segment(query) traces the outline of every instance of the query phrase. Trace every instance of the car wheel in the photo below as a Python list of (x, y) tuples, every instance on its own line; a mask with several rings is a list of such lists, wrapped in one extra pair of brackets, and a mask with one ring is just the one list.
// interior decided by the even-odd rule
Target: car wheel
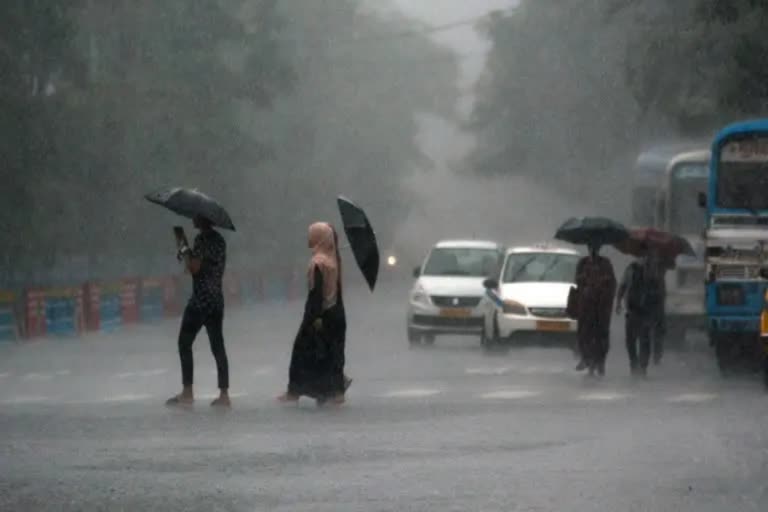
[(496, 353), (508, 351), (509, 347), (502, 341), (498, 324), (497, 315), (494, 313), (490, 337), (486, 335), (486, 341), (483, 345), (484, 350), (489, 353)]
[(414, 346), (418, 345), (421, 341), (422, 337), (413, 329), (409, 328), (407, 332), (409, 345)]
[(434, 345), (436, 339), (434, 334), (428, 334), (423, 336), (422, 340), (425, 345)]

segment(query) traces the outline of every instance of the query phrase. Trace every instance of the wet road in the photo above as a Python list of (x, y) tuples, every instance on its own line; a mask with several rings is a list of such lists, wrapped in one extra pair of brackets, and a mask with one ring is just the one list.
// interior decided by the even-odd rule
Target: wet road
[(175, 349), (175, 322), (93, 337), (0, 348), (0, 511), (162, 510), (167, 511), (610, 511), (768, 511), (768, 399), (756, 379), (721, 381), (706, 351), (670, 355), (645, 383), (629, 380), (622, 340), (615, 335), (606, 380), (590, 383), (572, 371), (573, 357), (565, 350), (528, 348), (493, 357), (482, 354), (475, 339), (439, 340), (434, 348), (409, 350), (404, 339), (404, 290), (389, 287), (373, 296), (358, 293), (349, 298), (348, 372), (355, 378), (348, 405), (340, 410), (317, 410), (310, 401), (298, 407), (281, 408), (272, 399), (284, 389), (290, 348), (301, 304), (273, 305), (229, 314), (225, 330), (231, 363), (234, 410), (220, 414), (206, 406), (215, 391), (214, 367), (204, 334), (195, 345), (198, 403), (189, 411), (167, 410), (161, 403), (178, 389), (179, 373)]

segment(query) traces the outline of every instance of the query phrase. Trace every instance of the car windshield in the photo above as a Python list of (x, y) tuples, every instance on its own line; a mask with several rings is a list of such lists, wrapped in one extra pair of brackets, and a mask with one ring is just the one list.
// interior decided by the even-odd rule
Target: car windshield
[(717, 205), (723, 208), (735, 208), (751, 210), (757, 210), (768, 209), (768, 137), (752, 137), (748, 138), (730, 141), (724, 144), (719, 162), (717, 178)]
[(498, 272), (498, 251), (491, 249), (459, 248), (434, 248), (431, 253), (424, 268), (424, 275), (441, 276), (456, 276), (485, 277), (492, 276)]
[(503, 282), (507, 283), (520, 282), (574, 282), (576, 270), (579, 259), (579, 255), (556, 253), (517, 253), (508, 255), (505, 267)]
[(705, 211), (698, 204), (698, 193), (706, 193), (708, 178), (708, 164), (703, 162), (685, 163), (676, 166), (672, 171), (670, 185), (670, 202), (669, 206), (670, 216), (670, 230), (676, 233), (683, 234), (699, 233), (705, 225), (706, 219)]

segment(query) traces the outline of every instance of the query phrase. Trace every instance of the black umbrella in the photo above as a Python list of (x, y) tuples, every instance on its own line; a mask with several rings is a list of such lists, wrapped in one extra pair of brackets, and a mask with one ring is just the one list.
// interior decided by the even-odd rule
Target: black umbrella
[(375, 287), (379, 269), (379, 252), (375, 234), (364, 211), (349, 199), (339, 196), (337, 201), (345, 232), (356, 261), (363, 275), (371, 290)]
[(574, 244), (581, 245), (597, 245), (599, 246), (619, 243), (625, 240), (629, 237), (629, 231), (621, 224), (608, 218), (598, 217), (569, 218), (556, 232), (555, 238), (561, 240)]
[(190, 218), (201, 216), (207, 219), (215, 225), (222, 228), (235, 231), (235, 228), (228, 213), (218, 202), (195, 189), (187, 189), (177, 187), (158, 191), (144, 196), (148, 201), (163, 206), (180, 215)]

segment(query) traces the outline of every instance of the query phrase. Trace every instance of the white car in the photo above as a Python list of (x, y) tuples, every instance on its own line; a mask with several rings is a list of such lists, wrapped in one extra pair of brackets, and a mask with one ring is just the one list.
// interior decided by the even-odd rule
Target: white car
[(576, 321), (567, 317), (566, 310), (569, 291), (574, 286), (576, 268), (581, 255), (575, 250), (543, 244), (539, 246), (511, 248), (507, 251), (498, 279), (489, 279), (485, 281), (486, 295), (481, 304), (484, 316), (483, 335), (483, 347), (490, 348), (514, 344), (514, 340), (533, 339), (545, 341), (559, 341), (572, 347), (575, 343)]
[(432, 345), (436, 335), (475, 335), (480, 337), (483, 327), (483, 312), (479, 305), (485, 295), (484, 280), (491, 275), (497, 275), (504, 256), (504, 249), (498, 243), (487, 241), (444, 241), (434, 245), (422, 266), (414, 271), (415, 283), (410, 293), (407, 317), (407, 331), (409, 343), (413, 345), (422, 342)]

